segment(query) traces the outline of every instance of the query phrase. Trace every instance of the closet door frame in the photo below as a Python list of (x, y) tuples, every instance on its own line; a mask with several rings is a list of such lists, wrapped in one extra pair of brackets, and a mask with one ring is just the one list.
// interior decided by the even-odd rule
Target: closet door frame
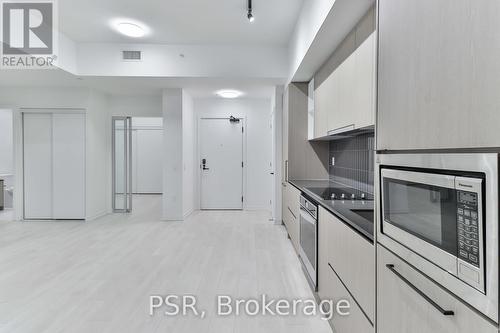
[[(112, 119), (112, 192), (112, 209), (114, 213), (130, 213), (132, 210), (132, 199), (133, 195), (132, 190), (132, 158), (132, 117), (128, 116), (113, 116)], [(116, 136), (117, 131), (116, 122), (121, 121), (124, 123), (123, 134), (123, 207), (118, 207), (117, 204), (117, 191), (116, 191), (118, 183), (117, 178), (117, 165), (122, 161), (117, 161), (116, 147), (118, 140), (122, 140)]]
[(84, 139), (85, 145), (85, 152), (84, 175), (85, 179), (84, 194), (85, 201), (84, 206), (85, 213), (80, 220), (85, 220), (86, 210), (87, 164), (86, 148), (87, 142), (87, 124), (86, 109), (82, 108), (16, 108), (18, 109), (13, 108), (14, 112), (19, 115), (19, 120), (15, 126), (14, 131), (18, 131), (20, 140), (19, 144), (15, 143), (15, 149), (19, 150), (20, 161), (20, 166), (16, 167), (15, 174), (19, 176), (20, 181), (15, 183), (21, 185), (22, 191), (18, 197), (21, 202), (19, 204), (20, 212), (18, 215), (20, 220), (25, 221), (50, 221), (55, 218), (46, 219), (26, 218), (25, 215), (25, 150), (24, 139), (25, 135), (24, 130), (24, 114), (53, 114), (64, 113), (83, 114), (85, 117), (84, 121), (85, 131), (85, 135)]

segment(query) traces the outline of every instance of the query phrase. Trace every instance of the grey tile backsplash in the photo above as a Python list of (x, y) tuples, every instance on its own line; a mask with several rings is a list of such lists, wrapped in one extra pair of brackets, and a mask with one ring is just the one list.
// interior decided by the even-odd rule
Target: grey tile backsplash
[[(366, 133), (357, 136), (333, 141), (330, 142), (329, 153), (329, 169), (330, 179), (348, 186), (352, 187), (361, 191), (373, 194), (374, 182), (374, 133)], [(334, 165), (331, 164), (334, 157)]]

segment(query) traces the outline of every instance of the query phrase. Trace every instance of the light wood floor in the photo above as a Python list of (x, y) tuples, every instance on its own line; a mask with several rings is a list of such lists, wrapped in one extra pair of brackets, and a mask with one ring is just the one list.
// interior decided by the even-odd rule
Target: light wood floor
[[(257, 297), (264, 293), (272, 297), (312, 299), (313, 295), (308, 286), (299, 262), (282, 226), (275, 225), (268, 221), (269, 215), (263, 212), (197, 212), (184, 222), (160, 222), (160, 198), (156, 196), (137, 197), (134, 213), (129, 215), (114, 214), (92, 222), (0, 222), (0, 332), (19, 333), (98, 332), (169, 332), (218, 332), (288, 332), (331, 333), (328, 323), (317, 317), (244, 317), (216, 317), (216, 295), (227, 294), (236, 297)], [(190, 294), (198, 296), (199, 307), (207, 310), (207, 318), (166, 317), (162, 313), (149, 317), (149, 295)]]

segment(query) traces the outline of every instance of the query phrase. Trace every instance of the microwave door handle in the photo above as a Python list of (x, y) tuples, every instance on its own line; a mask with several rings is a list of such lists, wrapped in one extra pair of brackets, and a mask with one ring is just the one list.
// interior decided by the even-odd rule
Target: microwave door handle
[(386, 267), (406, 284), (432, 305), (435, 308), (445, 316), (452, 316), (454, 315), (454, 311), (449, 310), (445, 310), (419, 289), (408, 280), (404, 277), (395, 269), (393, 264), (387, 264)]

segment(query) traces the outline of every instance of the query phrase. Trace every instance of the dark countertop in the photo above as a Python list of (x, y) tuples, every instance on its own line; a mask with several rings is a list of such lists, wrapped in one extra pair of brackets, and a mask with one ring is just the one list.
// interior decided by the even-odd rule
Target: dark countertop
[(329, 187), (346, 187), (341, 184), (333, 182), (329, 180), (289, 180), (289, 183), (318, 203), (321, 206), (343, 221), (356, 232), (372, 243), (374, 242), (374, 226), (373, 222), (353, 212), (352, 210), (374, 210), (374, 202), (371, 200), (364, 201), (338, 200), (325, 200), (316, 194), (308, 190), (308, 188)]

